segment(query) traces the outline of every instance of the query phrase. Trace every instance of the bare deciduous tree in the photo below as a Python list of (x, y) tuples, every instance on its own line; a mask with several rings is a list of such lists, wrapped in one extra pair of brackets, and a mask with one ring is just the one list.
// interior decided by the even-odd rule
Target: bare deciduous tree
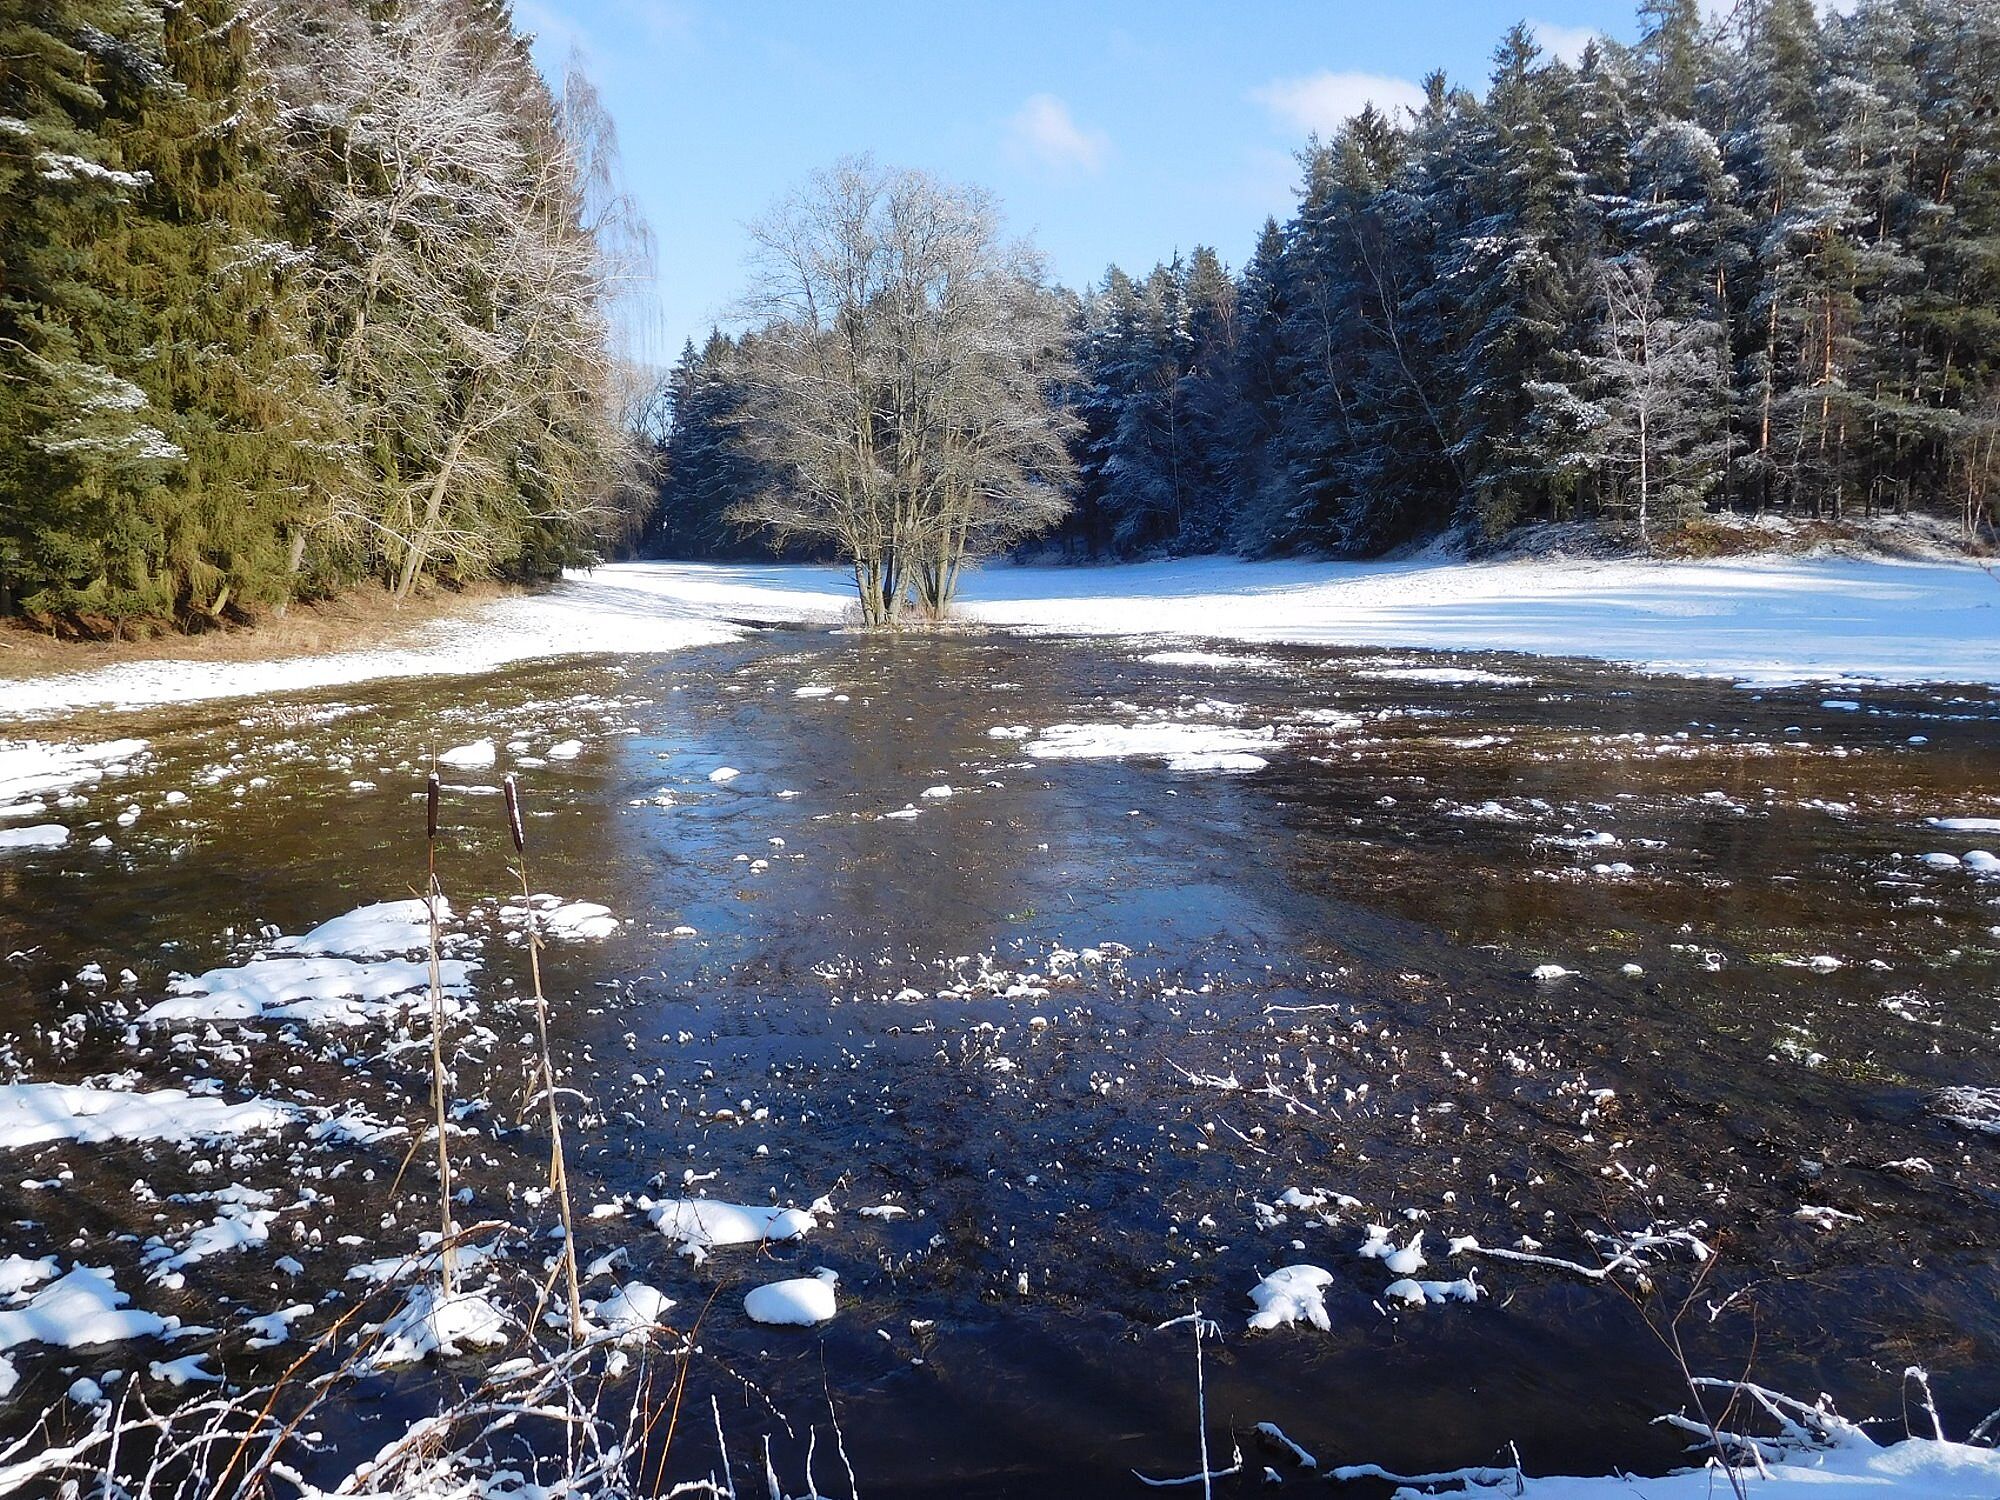
[(438, 563), (475, 577), (511, 560), (498, 552), (535, 528), (580, 536), (597, 531), (633, 455), (608, 357), (608, 315), (648, 252), (641, 228), (609, 173), (616, 140), (595, 94), (574, 68), (553, 98), (521, 43), (500, 40), (447, 0), (415, 0), (384, 21), (336, 0), (271, 0), (260, 17), (295, 189), (312, 214), (315, 303), (335, 382), (347, 395), (365, 449), (378, 456), (380, 493), (345, 495), (323, 525), (370, 541), (400, 599)]
[(756, 279), (744, 308), (757, 327), (742, 345), (743, 375), (750, 392), (748, 435), (779, 481), (735, 512), (735, 519), (779, 534), (831, 540), (852, 563), (863, 617), (870, 624), (895, 623), (910, 607), (933, 619), (947, 611), (966, 562), (1047, 527), (1065, 511), (1068, 418), (1055, 409), (1050, 392), (1069, 375), (1061, 304), (1030, 249), (1002, 241), (991, 198), (917, 172), (889, 171), (857, 158), (816, 177), (755, 227)]

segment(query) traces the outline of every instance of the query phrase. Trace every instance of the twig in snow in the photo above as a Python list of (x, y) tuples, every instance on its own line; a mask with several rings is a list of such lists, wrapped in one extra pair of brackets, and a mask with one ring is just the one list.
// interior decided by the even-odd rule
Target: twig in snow
[(1908, 1432), (1907, 1387), (1910, 1381), (1915, 1380), (1921, 1393), (1923, 1407), (1930, 1420), (1935, 1440), (1945, 1442), (1945, 1436), (1929, 1382), (1927, 1371), (1922, 1366), (1911, 1365), (1904, 1372), (1905, 1428)]
[(1274, 1422), (1260, 1422), (1253, 1428), (1256, 1432), (1289, 1451), (1303, 1468), (1310, 1470), (1318, 1470), (1318, 1461), (1313, 1455), (1283, 1432)]

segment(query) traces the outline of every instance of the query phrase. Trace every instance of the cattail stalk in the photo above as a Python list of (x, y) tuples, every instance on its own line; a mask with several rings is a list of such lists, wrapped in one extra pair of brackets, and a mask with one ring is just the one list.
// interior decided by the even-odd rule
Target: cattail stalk
[(440, 780), (434, 768), (427, 780), (427, 865), (426, 904), (428, 916), (428, 989), (431, 1017), (432, 1065), (432, 1087), (437, 1143), (441, 1235), (439, 1249), (442, 1293), (449, 1299), (456, 1290), (456, 1265), (453, 1218), (453, 1185), (447, 1130), (447, 1083), (444, 1048), (444, 1013), (439, 952), (440, 940), (439, 902), (442, 895), (436, 869), (436, 849), (439, 825)]
[(545, 1103), (550, 1143), (549, 1188), (556, 1194), (563, 1233), (561, 1268), (566, 1276), (568, 1321), (573, 1342), (580, 1342), (585, 1336), (580, 1300), (580, 1285), (571, 1197), (567, 1174), (561, 1118), (548, 1024), (548, 1012), (539, 965), (540, 937), (525, 853), (525, 836), (519, 793), (514, 777), (508, 774), (503, 783), (510, 836), (517, 854), (540, 1052), (540, 1090)]

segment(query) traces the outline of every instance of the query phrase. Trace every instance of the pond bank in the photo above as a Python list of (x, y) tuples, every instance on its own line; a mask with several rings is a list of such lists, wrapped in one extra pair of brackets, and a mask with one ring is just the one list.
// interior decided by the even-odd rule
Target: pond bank
[[(1678, 561), (1524, 558), (1488, 563), (1422, 560), (1378, 563), (1254, 562), (1221, 557), (1088, 567), (994, 567), (968, 575), (959, 613), (970, 622), (1034, 633), (1507, 652), (1613, 661), (1648, 671), (1722, 677), (1754, 684), (1950, 682), (2000, 684), (2000, 580), (1976, 562), (1785, 558)], [(476, 674), (521, 661), (600, 653), (667, 653), (740, 638), (745, 627), (790, 624), (840, 625), (850, 613), (851, 582), (843, 568), (805, 565), (629, 563), (571, 574), (547, 592), (497, 601), (437, 622), (420, 644), (267, 660), (134, 660), (92, 670), (7, 678), (0, 660), (0, 721), (332, 687), (375, 679)]]

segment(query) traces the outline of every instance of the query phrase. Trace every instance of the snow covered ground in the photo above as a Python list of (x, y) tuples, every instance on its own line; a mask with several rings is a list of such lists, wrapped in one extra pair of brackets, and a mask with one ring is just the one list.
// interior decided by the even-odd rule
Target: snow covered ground
[[(1660, 671), (1731, 677), (1754, 683), (1955, 681), (2000, 684), (2000, 578), (1973, 563), (1769, 557), (1700, 562), (1529, 558), (1483, 563), (1425, 559), (1378, 564), (1197, 558), (1101, 567), (993, 567), (969, 576), (960, 612), (980, 623), (1040, 633), (1185, 637), (1255, 642), (1583, 655)], [(0, 682), (0, 720), (92, 707), (130, 707), (337, 686), (372, 679), (475, 673), (518, 661), (576, 654), (670, 652), (737, 638), (737, 622), (836, 622), (847, 616), (852, 589), (846, 571), (834, 566), (632, 563), (572, 574), (547, 594), (498, 602), (440, 627), (424, 645), (260, 662), (134, 662), (85, 672)]]
[[(964, 616), (988, 624), (1043, 633), (1182, 636), (1247, 642), (1520, 652), (1600, 658), (1667, 672), (1722, 676), (1766, 684), (1814, 680), (2000, 682), (2000, 578), (1973, 563), (1805, 558), (1760, 558), (1696, 562), (1531, 558), (1485, 563), (1427, 559), (1383, 563), (1260, 562), (1216, 557), (1100, 567), (993, 567), (969, 576), (961, 607)], [(693, 608), (736, 618), (837, 619), (847, 604), (847, 576), (836, 567), (652, 564), (600, 569), (590, 584), (628, 579), (675, 594)]]
[(628, 566), (575, 576), (545, 594), (499, 601), (433, 627), (430, 640), (411, 646), (248, 662), (135, 661), (87, 671), (10, 680), (0, 675), (0, 720), (29, 719), (85, 708), (144, 708), (172, 702), (255, 697), (384, 679), (481, 673), (521, 661), (581, 654), (670, 652), (733, 640), (741, 634), (713, 610), (677, 599), (669, 582)]

